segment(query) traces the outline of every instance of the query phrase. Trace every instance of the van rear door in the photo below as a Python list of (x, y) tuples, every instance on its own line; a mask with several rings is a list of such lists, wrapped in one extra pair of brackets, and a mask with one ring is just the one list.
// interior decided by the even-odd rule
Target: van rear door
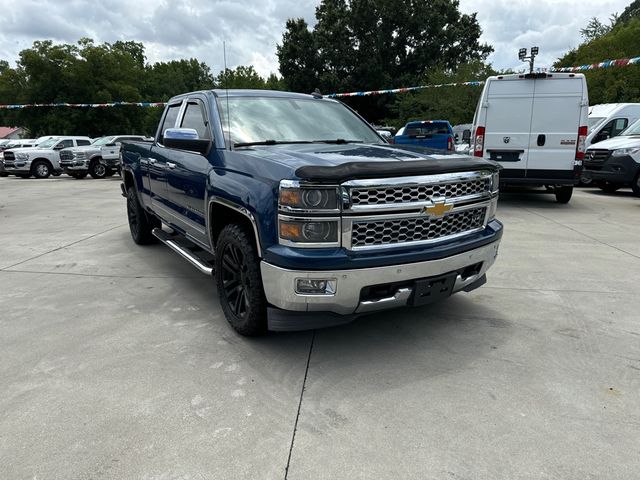
[(587, 92), (583, 92), (584, 82), (582, 77), (552, 76), (534, 80), (534, 99), (531, 118), (531, 124), (527, 162), (526, 160), (527, 178), (539, 178), (535, 171), (541, 171), (542, 177), (562, 178), (548, 171), (573, 171), (576, 151), (576, 145), (580, 120), (583, 98)]
[[(530, 137), (534, 90), (534, 80), (515, 76), (491, 80), (488, 86), (486, 111), (485, 132), (485, 157), (500, 163), (506, 171), (504, 172), (505, 176), (525, 177)], [(516, 170), (519, 172), (509, 172), (509, 170)]]

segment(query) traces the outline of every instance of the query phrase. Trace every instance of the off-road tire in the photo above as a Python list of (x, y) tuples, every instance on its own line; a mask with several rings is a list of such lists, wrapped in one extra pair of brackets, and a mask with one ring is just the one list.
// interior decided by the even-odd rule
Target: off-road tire
[(33, 162), (31, 169), (33, 175), (38, 179), (43, 179), (48, 178), (52, 174), (52, 170), (50, 166), (47, 161), (41, 160), (37, 160)]
[(255, 336), (264, 335), (267, 331), (267, 303), (264, 293), (260, 271), (258, 254), (251, 235), (247, 230), (236, 224), (230, 224), (223, 228), (217, 240), (215, 262), (215, 278), (221, 306), (227, 320), (238, 333), (245, 336)]
[(134, 242), (139, 245), (146, 245), (155, 243), (156, 239), (152, 234), (152, 230), (161, 226), (157, 218), (150, 215), (145, 212), (138, 199), (137, 194), (134, 188), (129, 188), (127, 192), (127, 213), (131, 235)]
[(557, 203), (563, 204), (567, 204), (570, 200), (572, 196), (574, 186), (560, 186), (555, 189), (555, 194)]
[(106, 177), (107, 169), (106, 165), (105, 165), (98, 160), (95, 160), (90, 163), (88, 172), (92, 178), (97, 179), (102, 179)]
[(640, 170), (639, 170), (634, 179), (631, 185), (632, 190), (635, 195), (640, 197)]
[(611, 183), (605, 182), (607, 183), (602, 183), (598, 184), (598, 187), (604, 192), (610, 194), (614, 193), (622, 187), (622, 186), (618, 184)]

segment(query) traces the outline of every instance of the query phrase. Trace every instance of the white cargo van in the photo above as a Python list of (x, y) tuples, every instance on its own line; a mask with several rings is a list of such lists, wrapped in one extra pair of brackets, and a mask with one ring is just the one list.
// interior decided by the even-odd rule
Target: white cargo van
[(587, 148), (594, 144), (617, 136), (629, 126), (640, 118), (640, 103), (614, 103), (610, 104), (601, 104), (590, 107), (589, 114), (589, 133), (587, 139)]
[(555, 194), (558, 202), (566, 203), (570, 200), (574, 185), (578, 183), (581, 173), (588, 127), (588, 92), (584, 74), (562, 73), (534, 73), (493, 76), (487, 79), (474, 116), (472, 155), (496, 161), (502, 165), (500, 176), (501, 185), (515, 185), (548, 186)]

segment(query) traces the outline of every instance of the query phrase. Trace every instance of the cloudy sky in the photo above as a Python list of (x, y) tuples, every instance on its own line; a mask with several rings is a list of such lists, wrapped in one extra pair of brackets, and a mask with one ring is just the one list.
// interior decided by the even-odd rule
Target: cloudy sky
[[(60, 42), (73, 43), (82, 37), (90, 37), (97, 41), (135, 40), (144, 42), (148, 61), (155, 61), (194, 57), (206, 62), (216, 74), (222, 67), (222, 42), (226, 39), (228, 65), (251, 64), (263, 75), (277, 71), (276, 45), (280, 40), (287, 17), (302, 17), (313, 25), (315, 7), (320, 0), (255, 0), (251, 2), (208, 0), (100, 0), (22, 0), (18, 1), (0, 0), (3, 16), (0, 31), (0, 58), (14, 62), (19, 51), (30, 46), (35, 39), (51, 39)], [(496, 51), (489, 59), (496, 68), (520, 68), (516, 49), (535, 45), (540, 47), (539, 66), (548, 66), (557, 58), (580, 42), (579, 30), (594, 16), (606, 21), (612, 12), (621, 12), (632, 0), (460, 0), (460, 8), (464, 13), (478, 12), (478, 18), (483, 30), (483, 40), (493, 45)]]

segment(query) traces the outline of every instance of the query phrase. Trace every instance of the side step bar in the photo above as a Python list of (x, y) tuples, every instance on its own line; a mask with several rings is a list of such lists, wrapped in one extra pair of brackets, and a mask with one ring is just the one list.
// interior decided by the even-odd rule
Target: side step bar
[(210, 263), (199, 257), (196, 253), (181, 245), (176, 240), (176, 238), (160, 228), (153, 228), (152, 233), (155, 237), (174, 251), (194, 266), (201, 272), (207, 275), (213, 275), (214, 270)]

